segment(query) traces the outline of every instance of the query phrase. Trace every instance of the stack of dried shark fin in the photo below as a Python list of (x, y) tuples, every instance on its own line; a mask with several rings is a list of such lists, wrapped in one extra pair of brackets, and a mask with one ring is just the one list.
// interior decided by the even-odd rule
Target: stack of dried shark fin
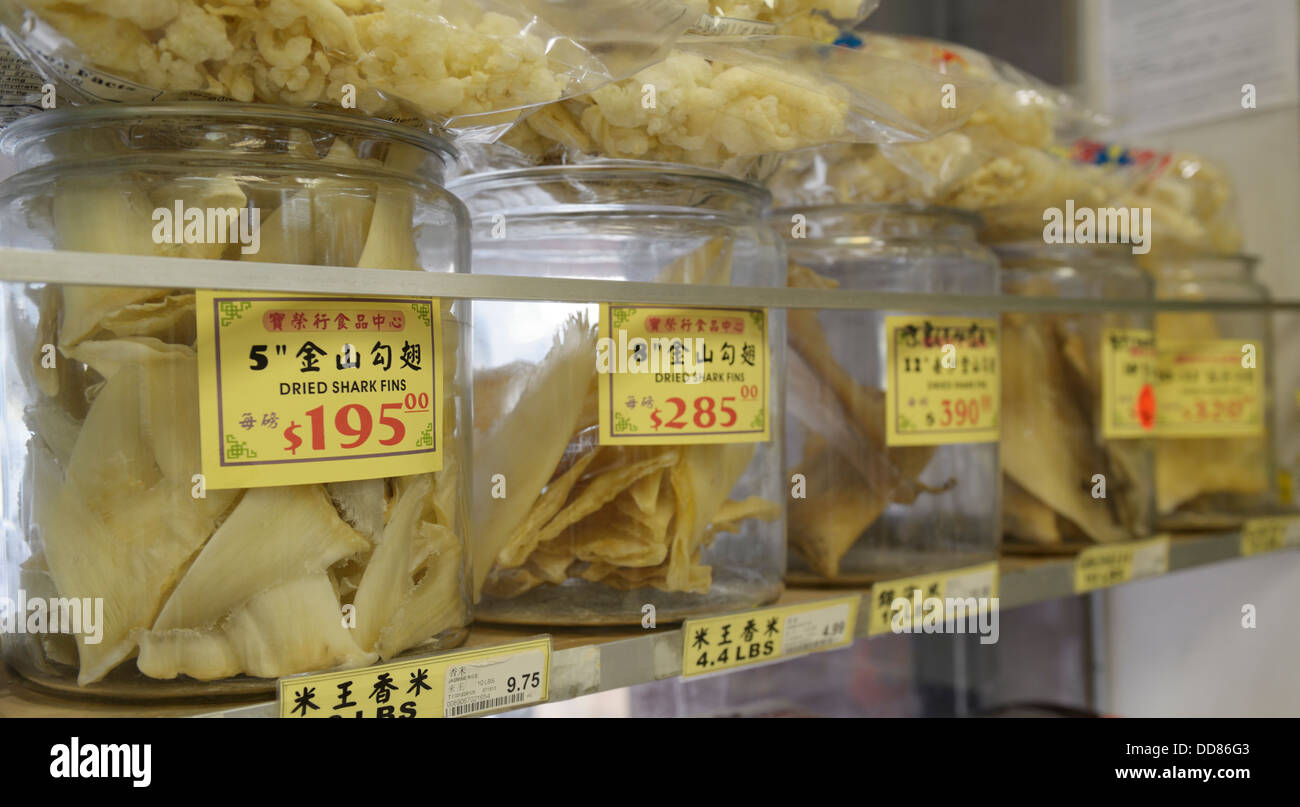
[[(475, 374), (475, 455), (477, 468), (503, 474), (509, 485), (508, 496), (493, 498), (491, 481), (480, 478), (474, 492), (476, 590), (498, 597), (515, 597), (544, 584), (558, 585), (575, 578), (625, 590), (650, 587), (665, 591), (706, 593), (712, 585), (711, 567), (702, 563), (702, 552), (717, 533), (737, 531), (745, 519), (779, 517), (779, 504), (752, 496), (740, 502), (727, 497), (751, 462), (755, 447), (745, 444), (619, 447), (598, 445), (596, 329), (582, 314), (567, 319), (545, 359), (536, 364), (514, 363)], [(730, 247), (724, 239), (716, 238), (663, 269), (661, 281), (679, 283), (726, 283), (730, 276)]]
[[(835, 359), (816, 311), (791, 309), (788, 313), (789, 345), (788, 408), (804, 431), (802, 459), (792, 472), (804, 475), (807, 497), (793, 499), (789, 512), (791, 546), (818, 575), (831, 580), (839, 576), (841, 559), (890, 504), (912, 504), (921, 493), (940, 494), (955, 486), (956, 479), (934, 488), (918, 481), (934, 454), (935, 447), (886, 447), (884, 391), (860, 385)], [(836, 288), (839, 283), (793, 262), (789, 269), (789, 286), (810, 288)]]
[[(455, 360), (461, 325), (443, 304), (445, 470), (437, 474), (303, 486), (195, 492), (195, 475), (200, 473), (194, 295), (186, 289), (47, 286), (39, 291), (39, 325), (31, 350), (31, 374), (41, 397), (24, 413), (29, 427), (27, 534), (32, 555), (22, 564), (21, 583), (30, 595), (103, 599), (102, 641), (62, 633), (41, 637), (43, 660), (77, 667), (79, 684), (92, 684), (134, 657), (137, 670), (152, 678), (222, 679), (241, 674), (267, 678), (390, 657), (467, 623), (462, 543), (464, 458), (457, 453)], [(227, 245), (155, 245), (150, 236), (155, 200), (181, 199), (186, 206), (242, 206), (255, 191), (232, 178), (176, 182), (143, 176), (133, 187), (70, 177), (59, 180), (51, 213), (57, 249), (310, 262), (349, 242), (352, 265), (415, 269), (411, 192), (383, 188), (367, 197), (322, 181), (280, 198), (264, 198), (261, 252), (244, 257)], [(361, 163), (340, 139), (325, 160)], [(57, 345), (56, 367), (42, 367), (42, 344)], [(356, 628), (343, 627), (344, 605), (356, 606)], [(411, 159), (397, 151), (389, 159)]]
[[(1105, 438), (1102, 434), (1099, 408), (1101, 375), (1100, 335), (1106, 327), (1120, 327), (1113, 315), (1074, 316), (1037, 314), (1005, 314), (1002, 320), (1002, 464), (1004, 472), (1003, 528), (1007, 538), (1039, 547), (1130, 540), (1147, 534), (1150, 516), (1150, 469), (1142, 465), (1143, 441)], [(1092, 496), (1097, 473), (1105, 476), (1105, 498)]]

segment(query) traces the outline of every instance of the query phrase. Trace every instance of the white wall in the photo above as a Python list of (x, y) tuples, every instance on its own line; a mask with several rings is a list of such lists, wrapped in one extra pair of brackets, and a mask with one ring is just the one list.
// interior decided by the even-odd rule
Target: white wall
[[(1300, 716), (1300, 625), (1296, 622), (1300, 600), (1300, 551), (1225, 562), (1101, 593), (1106, 631), (1103, 643), (1104, 692), (1108, 693), (1107, 702), (1100, 705), (1103, 711), (1127, 717), (1152, 716)], [(1242, 606), (1255, 605), (1256, 628), (1242, 628)]]

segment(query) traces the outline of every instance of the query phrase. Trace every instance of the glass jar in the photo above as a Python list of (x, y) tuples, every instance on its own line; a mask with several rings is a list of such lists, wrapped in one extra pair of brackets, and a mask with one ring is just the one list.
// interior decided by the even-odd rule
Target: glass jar
[[(785, 557), (781, 422), (784, 331), (782, 311), (739, 310), (684, 306), (604, 307), (598, 304), (476, 301), (474, 311), (474, 575), (482, 595), (475, 612), (485, 620), (549, 625), (651, 624), (767, 603), (780, 596)], [(475, 272), (490, 275), (771, 287), (784, 285), (785, 265), (779, 241), (762, 223), (769, 196), (763, 188), (718, 173), (678, 165), (611, 161), (583, 165), (528, 168), (468, 176), (450, 185), (471, 211)], [(691, 332), (700, 365), (748, 373), (745, 392), (762, 393), (768, 404), (743, 417), (720, 415), (723, 423), (760, 426), (769, 438), (728, 436), (748, 441), (701, 444), (682, 432), (705, 432), (719, 420), (700, 418), (705, 388), (660, 375), (628, 394), (640, 348), (633, 349), (627, 366), (600, 367), (601, 346), (656, 328), (661, 323), (665, 337)], [(630, 425), (652, 444), (621, 445)], [(766, 380), (761, 377), (760, 351), (771, 361)], [(696, 427), (658, 436), (693, 419)], [(726, 397), (708, 404), (723, 413)]]
[[(272, 691), (276, 677), (459, 645), (468, 625), (467, 520), (467, 310), (444, 301), (441, 308), (442, 471), (390, 478), (356, 477), (324, 484), (218, 489), (200, 474), (200, 384), (195, 289), (6, 283), (0, 331), (7, 347), (0, 377), (10, 414), (5, 430), (3, 592), (10, 602), (85, 602), (86, 623), (3, 635), (4, 659), (25, 676), (49, 688), (109, 697), (150, 698), (251, 694)], [(18, 171), (0, 186), (0, 245), (32, 249), (454, 272), (468, 267), (465, 209), (438, 184), (450, 148), (438, 138), (381, 121), (286, 108), (204, 103), (146, 107), (108, 105), (44, 112), (15, 123), (0, 136), (0, 148), (15, 159)]]
[[(1003, 526), (1011, 547), (1021, 551), (1072, 551), (1080, 545), (1138, 539), (1151, 534), (1154, 519), (1152, 441), (1155, 428), (1155, 343), (1149, 310), (1081, 313), (1008, 313), (1003, 316), (1003, 407), (1002, 465), (1004, 474)], [(1150, 299), (1151, 283), (1126, 246), (1054, 245), (1030, 241), (994, 246), (1001, 264), (1002, 292), (1012, 295), (1084, 299)]]
[[(792, 310), (787, 313), (790, 344), (787, 411), (787, 471), (796, 484), (790, 506), (790, 581), (818, 583), (863, 583), (926, 571), (955, 568), (996, 559), (998, 548), (998, 448), (995, 432), (979, 442), (960, 442), (951, 434), (930, 438), (927, 444), (904, 444), (890, 435), (887, 396), (891, 375), (889, 342), (901, 317), (922, 327), (969, 326), (983, 319), (996, 330), (996, 317), (930, 316), (914, 312), (845, 310)], [(960, 211), (877, 204), (846, 204), (779, 209), (770, 221), (784, 235), (790, 263), (790, 285), (861, 291), (991, 295), (997, 291), (997, 264), (992, 254), (975, 240), (978, 218)]]
[[(1157, 340), (1162, 357), (1160, 437), (1156, 447), (1156, 489), (1161, 524), (1170, 528), (1234, 528), (1245, 516), (1277, 506), (1275, 460), (1271, 435), (1271, 318), (1264, 311), (1202, 312), (1159, 312), (1156, 317)], [(1269, 291), (1255, 279), (1256, 258), (1243, 255), (1165, 255), (1155, 262), (1156, 295), (1159, 299), (1182, 300), (1269, 301)], [(1194, 397), (1177, 393), (1169, 373), (1195, 355), (1217, 354), (1233, 372), (1216, 378), (1202, 377), (1206, 394)]]

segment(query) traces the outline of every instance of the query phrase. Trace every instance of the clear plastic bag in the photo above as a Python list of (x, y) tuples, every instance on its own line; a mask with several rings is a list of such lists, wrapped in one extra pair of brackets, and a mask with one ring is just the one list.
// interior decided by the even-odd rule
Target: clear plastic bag
[[(1109, 122), (1067, 94), (1007, 64), (972, 49), (934, 40), (862, 33), (853, 46), (876, 57), (930, 70), (953, 84), (948, 100), (966, 114), (959, 117), (960, 127), (943, 129), (917, 143), (905, 140), (872, 144), (834, 144), (790, 155), (770, 184), (779, 204), (799, 204), (875, 202), (915, 202), (967, 209), (1006, 208), (1009, 214), (1061, 196), (1059, 188), (1084, 189), (1105, 172), (1079, 169), (1062, 155), (1052, 153), (1051, 144), (1102, 128)], [(979, 89), (972, 95), (958, 79)]]
[[(1151, 208), (1152, 247), (1165, 254), (1211, 253), (1232, 254), (1242, 250), (1243, 237), (1237, 216), (1234, 190), (1226, 169), (1213, 161), (1192, 153), (1131, 147), (1090, 139), (1078, 139), (1071, 146), (1068, 153), (1073, 161), (1107, 171), (1119, 177), (1112, 184), (1118, 194), (1109, 204), (1127, 207)], [(1157, 258), (1144, 258), (1145, 265), (1153, 269)]]
[(853, 28), (875, 10), (879, 4), (878, 0), (716, 0), (708, 5), (712, 14), (703, 15), (692, 28), (692, 33), (730, 35), (750, 34), (796, 36), (823, 42), (839, 39), (841, 28)]
[[(651, 160), (719, 168), (735, 175), (755, 178), (770, 173), (771, 155), (828, 143), (845, 142), (894, 143), (924, 141), (960, 125), (977, 105), (985, 85), (979, 80), (948, 76), (925, 66), (798, 37), (766, 36), (748, 37), (686, 36), (679, 40), (664, 61), (589, 94), (539, 108), (503, 137), (503, 142), (536, 162), (563, 163), (599, 158)], [(968, 106), (949, 107), (941, 103), (946, 84), (970, 101)]]
[(591, 90), (661, 59), (667, 46), (694, 22), (703, 6), (695, 2), (628, 0), (437, 0), (388, 0), (383, 4), (334, 0), (262, 0), (216, 4), (189, 0), (165, 3), (83, 4), (33, 0), (2, 0), (0, 14), (12, 44), (74, 103), (173, 100), (196, 96), (299, 106), (320, 105), (353, 107), (375, 117), (424, 120), (467, 136), (493, 138), (525, 109)]

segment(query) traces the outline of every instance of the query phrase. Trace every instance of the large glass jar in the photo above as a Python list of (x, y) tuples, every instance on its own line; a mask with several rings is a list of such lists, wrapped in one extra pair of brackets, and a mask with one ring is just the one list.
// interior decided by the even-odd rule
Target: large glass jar
[[(0, 333), (6, 347), (0, 377), (6, 401), (3, 592), (10, 602), (86, 603), (85, 623), (3, 636), (4, 659), (25, 676), (48, 687), (100, 696), (139, 698), (241, 694), (270, 690), (276, 677), (455, 645), (464, 640), (468, 620), (467, 525), (468, 318), (461, 306), (442, 302), (441, 367), (422, 364), (430, 385), (440, 372), (442, 471), (386, 478), (363, 473), (325, 484), (219, 489), (201, 474), (199, 372), (195, 288), (6, 284)], [(438, 184), (449, 149), (439, 138), (387, 123), (340, 114), (229, 104), (180, 104), (151, 107), (109, 105), (38, 113), (6, 129), (0, 143), (19, 170), (0, 186), (0, 241), (5, 247), (446, 272), (465, 271), (469, 259), (464, 208)], [(263, 413), (242, 428), (286, 428)], [(184, 230), (162, 226), (173, 211)], [(357, 350), (370, 359), (369, 341)]]
[[(782, 311), (726, 309), (682, 295), (680, 305), (612, 308), (607, 322), (599, 304), (476, 301), (474, 312), (474, 568), (483, 595), (475, 611), (482, 619), (534, 624), (649, 624), (771, 602), (782, 590), (785, 542), (781, 423), (784, 331)], [(716, 173), (683, 166), (613, 161), (583, 165), (529, 168), (468, 176), (450, 185), (471, 210), (475, 274), (719, 286), (782, 286), (786, 270), (780, 242), (762, 222), (769, 195), (760, 187)], [(655, 437), (699, 417), (705, 388), (658, 376), (637, 394), (624, 394), (620, 367), (599, 367), (600, 341), (637, 333), (663, 322), (665, 336), (692, 334), (701, 366), (738, 372), (752, 360), (744, 386), (768, 402), (740, 424), (760, 426), (770, 435), (766, 440), (702, 444), (680, 434), (646, 445), (619, 445), (621, 423), (640, 422), (639, 434)], [(761, 377), (761, 353), (771, 360), (767, 380)], [(711, 417), (693, 420), (699, 428), (718, 423)], [(724, 398), (706, 404), (723, 414)], [(734, 425), (738, 416), (717, 416)]]
[[(1018, 550), (1069, 551), (1081, 545), (1137, 539), (1150, 535), (1154, 516), (1152, 442), (1155, 426), (1155, 343), (1149, 310), (1077, 313), (1009, 313), (1003, 316), (1003, 403), (1002, 462), (1004, 474), (1004, 527), (1010, 546)], [(995, 250), (1002, 265), (1002, 291), (1012, 295), (1083, 299), (1150, 299), (1151, 283), (1126, 246), (1050, 245), (1039, 241), (996, 245)]]
[[(930, 316), (922, 312), (843, 310), (792, 310), (787, 313), (790, 344), (787, 411), (787, 471), (793, 480), (789, 536), (791, 551), (788, 581), (858, 583), (993, 560), (998, 551), (998, 448), (995, 431), (980, 442), (959, 442), (953, 432), (906, 444), (891, 435), (887, 418), (891, 363), (888, 345), (902, 323), (922, 328), (968, 328), (983, 321), (996, 331), (996, 316), (975, 314)], [(862, 291), (992, 295), (997, 292), (997, 266), (993, 255), (975, 240), (978, 219), (958, 211), (890, 205), (852, 204), (779, 209), (770, 221), (785, 238), (790, 264), (789, 285)], [(993, 367), (984, 367), (992, 391), (997, 392)], [(894, 356), (893, 365), (901, 368), (913, 358)], [(952, 374), (975, 371), (957, 365)]]
[[(1271, 319), (1264, 311), (1204, 312), (1159, 312), (1156, 317), (1157, 338), (1162, 357), (1160, 437), (1156, 447), (1156, 490), (1161, 523), (1171, 528), (1232, 528), (1248, 515), (1276, 506), (1274, 451), (1271, 435)], [(1156, 296), (1161, 299), (1197, 301), (1214, 300), (1267, 302), (1268, 291), (1255, 277), (1256, 258), (1242, 255), (1167, 255), (1155, 262)], [(1203, 365), (1206, 358), (1218, 358), (1221, 372), (1200, 372), (1195, 383), (1202, 387), (1189, 386), (1181, 369)]]

